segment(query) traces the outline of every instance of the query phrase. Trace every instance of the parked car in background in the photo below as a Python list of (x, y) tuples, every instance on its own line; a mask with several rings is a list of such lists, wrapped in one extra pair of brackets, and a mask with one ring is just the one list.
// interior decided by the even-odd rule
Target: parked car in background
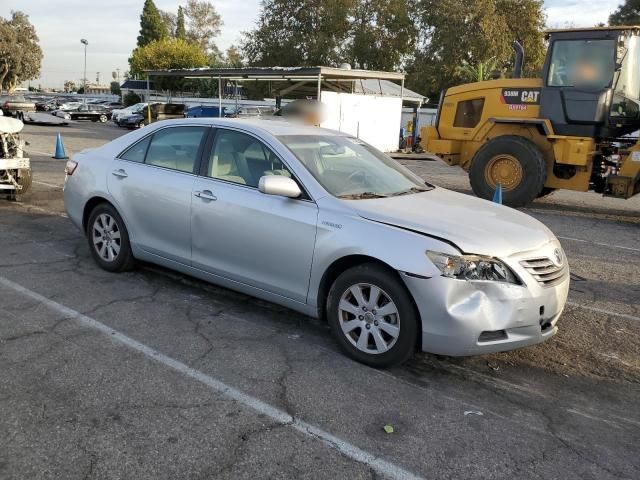
[(79, 101), (66, 101), (58, 105), (57, 111), (58, 110), (63, 110), (63, 111), (76, 109), (80, 106), (85, 104), (84, 103)]
[(121, 109), (125, 106), (120, 102), (102, 101), (97, 104), (101, 105), (110, 111), (112, 111), (116, 109)]
[(23, 114), (27, 112), (36, 112), (36, 106), (34, 102), (26, 100), (24, 96), (14, 95), (10, 95), (1, 97), (0, 98), (0, 106), (6, 116), (13, 116), (18, 118), (22, 118)]
[(69, 120), (92, 120), (90, 121), (105, 123), (111, 118), (111, 112), (102, 105), (95, 105), (87, 104), (85, 105), (80, 105), (77, 109), (69, 110), (59, 110), (55, 112), (56, 116)]
[[(220, 110), (218, 106), (209, 106), (202, 105), (198, 106), (193, 106), (188, 108), (185, 113), (186, 118), (213, 117), (219, 117)], [(226, 107), (222, 107), (222, 116), (225, 117), (230, 113)]]
[(402, 363), (418, 349), (438, 354), (458, 356), (493, 353), (541, 343), (553, 337), (568, 296), (570, 277), (568, 263), (557, 237), (539, 221), (515, 209), (430, 185), (394, 160), (359, 139), (343, 133), (276, 120), (196, 118), (160, 122), (96, 148), (77, 154), (67, 164), (64, 197), (68, 217), (86, 236), (94, 261), (105, 270), (119, 272), (132, 268), (136, 260), (152, 262), (326, 320), (339, 346), (352, 358), (377, 368)]
[(114, 123), (118, 124), (119, 118), (126, 116), (139, 112), (142, 108), (146, 107), (147, 103), (138, 103), (124, 108), (112, 110), (112, 116), (111, 118)]
[[(150, 105), (150, 111), (151, 123), (161, 120), (179, 118), (183, 118), (186, 107), (184, 104), (161, 103), (155, 103)], [(129, 128), (140, 128), (150, 123), (148, 118), (149, 113), (146, 107), (126, 117), (121, 117), (118, 122), (118, 126)]]
[(39, 111), (50, 111), (58, 109), (59, 105), (57, 101), (54, 99), (44, 99), (39, 101), (35, 102), (36, 110)]
[(229, 116), (234, 117), (241, 118), (256, 117), (269, 116), (273, 116), (275, 112), (275, 108), (268, 106), (240, 106), (237, 110), (233, 109), (229, 109)]

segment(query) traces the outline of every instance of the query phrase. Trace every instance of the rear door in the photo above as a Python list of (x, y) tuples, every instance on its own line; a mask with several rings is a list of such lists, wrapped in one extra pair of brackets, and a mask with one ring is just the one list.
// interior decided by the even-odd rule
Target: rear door
[(194, 181), (192, 216), (192, 255), (194, 267), (304, 303), (307, 296), (315, 240), (318, 211), (317, 205), (308, 197), (295, 199), (263, 194), (257, 188), (260, 177), (264, 175), (292, 175), (284, 163), (257, 137), (237, 130), (217, 128), (211, 153), (204, 155), (202, 174)]
[(157, 130), (152, 134), (142, 139), (114, 159), (108, 175), (108, 188), (124, 218), (134, 244), (149, 253), (187, 265), (191, 264), (191, 235), (190, 214), (193, 184), (195, 179), (194, 171), (202, 151), (204, 140), (211, 128), (203, 126), (173, 126)]

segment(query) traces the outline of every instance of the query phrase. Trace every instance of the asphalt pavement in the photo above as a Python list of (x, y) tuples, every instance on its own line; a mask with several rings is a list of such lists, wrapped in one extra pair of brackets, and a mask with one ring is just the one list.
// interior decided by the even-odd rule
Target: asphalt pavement
[[(0, 479), (215, 479), (298, 478), (321, 479), (398, 478), (453, 479), (587, 479), (640, 478), (640, 242), (640, 200), (605, 199), (593, 193), (558, 192), (524, 210), (549, 226), (561, 240), (572, 269), (572, 287), (558, 335), (546, 343), (517, 351), (478, 357), (454, 358), (423, 354), (395, 369), (378, 371), (353, 362), (339, 353), (326, 325), (286, 309), (147, 264), (127, 274), (111, 274), (98, 268), (91, 258), (86, 241), (65, 216), (61, 194), (64, 161), (51, 159), (57, 129), (29, 126), (24, 129), (33, 163), (35, 187), (31, 200), (22, 204), (0, 201), (0, 459)], [(113, 126), (79, 122), (61, 131), (69, 155), (127, 132)], [(465, 173), (437, 162), (407, 160), (405, 164), (433, 183), (469, 193)]]

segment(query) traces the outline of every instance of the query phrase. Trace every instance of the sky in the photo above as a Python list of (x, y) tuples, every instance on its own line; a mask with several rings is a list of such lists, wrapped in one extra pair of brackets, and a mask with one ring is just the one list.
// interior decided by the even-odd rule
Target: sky
[[(99, 71), (101, 83), (111, 82), (111, 73), (119, 68), (121, 74), (128, 69), (128, 57), (135, 46), (139, 28), (139, 17), (145, 0), (0, 0), (0, 16), (7, 18), (12, 10), (20, 10), (28, 14), (40, 38), (40, 44), (44, 54), (40, 78), (31, 81), (31, 85), (41, 85), (45, 87), (62, 88), (64, 81), (68, 79), (77, 82), (83, 77), (84, 57), (84, 47), (79, 40), (85, 37), (89, 43), (87, 50), (87, 78), (91, 81), (95, 80)], [(581, 26), (591, 26), (601, 22), (606, 22), (609, 15), (623, 1), (619, 0), (545, 0), (548, 27)], [(223, 50), (240, 41), (242, 32), (252, 29), (258, 16), (260, 0), (211, 0), (225, 22), (216, 43)], [(180, 0), (155, 0), (156, 5), (163, 10), (177, 12)]]

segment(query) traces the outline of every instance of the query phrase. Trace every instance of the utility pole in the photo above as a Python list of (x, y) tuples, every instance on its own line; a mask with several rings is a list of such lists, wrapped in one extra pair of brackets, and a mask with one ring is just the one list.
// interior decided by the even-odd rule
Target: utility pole
[(80, 40), (84, 47), (84, 67), (83, 88), (84, 102), (86, 106), (87, 100), (87, 85), (86, 64), (86, 59), (88, 42), (85, 38)]

